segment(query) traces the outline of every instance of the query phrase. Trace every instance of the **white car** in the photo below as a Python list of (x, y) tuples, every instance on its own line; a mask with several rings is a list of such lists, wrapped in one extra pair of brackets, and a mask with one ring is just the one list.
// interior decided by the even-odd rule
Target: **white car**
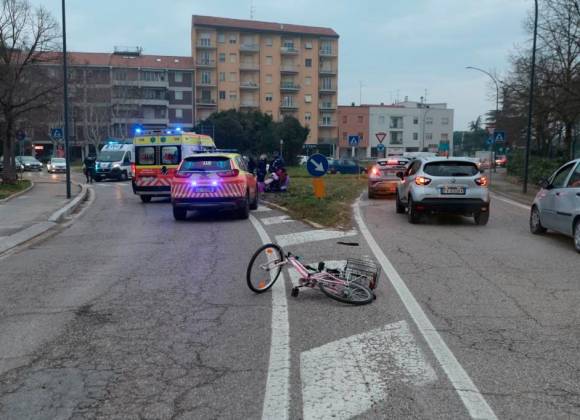
[(409, 223), (418, 223), (422, 214), (431, 213), (453, 213), (473, 216), (476, 224), (485, 226), (489, 219), (489, 212), (490, 198), (488, 188), (488, 180), (472, 160), (464, 158), (425, 157), (413, 160), (406, 171), (396, 174), (403, 180), (397, 185), (396, 196), (396, 213), (404, 213), (407, 208)]
[(47, 170), (49, 173), (66, 172), (66, 160), (63, 158), (51, 158), (49, 162), (47, 164)]

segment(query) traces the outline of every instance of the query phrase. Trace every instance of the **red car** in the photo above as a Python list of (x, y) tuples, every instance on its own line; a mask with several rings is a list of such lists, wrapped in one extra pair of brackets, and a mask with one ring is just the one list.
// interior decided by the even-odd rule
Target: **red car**
[(235, 211), (240, 218), (245, 219), (249, 218), (249, 209), (255, 210), (258, 206), (258, 191), (256, 177), (248, 169), (245, 161), (241, 155), (234, 153), (201, 153), (185, 158), (178, 167), (171, 182), (171, 200), (173, 208), (173, 215), (176, 220), (185, 220), (188, 210), (214, 209)]
[(496, 166), (501, 167), (505, 167), (507, 164), (507, 156), (505, 155), (497, 155), (495, 161)]

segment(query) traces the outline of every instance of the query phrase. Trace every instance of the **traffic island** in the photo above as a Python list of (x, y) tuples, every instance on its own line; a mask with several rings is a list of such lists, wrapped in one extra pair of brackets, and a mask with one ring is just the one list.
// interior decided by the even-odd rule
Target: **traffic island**
[(19, 180), (13, 184), (4, 183), (0, 183), (0, 202), (5, 202), (22, 194), (30, 190), (34, 185), (30, 180)]

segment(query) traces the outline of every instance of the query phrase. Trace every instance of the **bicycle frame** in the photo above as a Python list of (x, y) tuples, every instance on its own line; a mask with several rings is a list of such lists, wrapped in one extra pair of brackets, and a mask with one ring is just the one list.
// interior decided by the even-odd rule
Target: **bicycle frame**
[(330, 273), (326, 272), (316, 272), (312, 273), (295, 257), (291, 255), (288, 255), (285, 260), (278, 265), (285, 265), (289, 262), (300, 276), (299, 280), (300, 286), (315, 287), (320, 282), (330, 285), (348, 285), (350, 281), (337, 277)]

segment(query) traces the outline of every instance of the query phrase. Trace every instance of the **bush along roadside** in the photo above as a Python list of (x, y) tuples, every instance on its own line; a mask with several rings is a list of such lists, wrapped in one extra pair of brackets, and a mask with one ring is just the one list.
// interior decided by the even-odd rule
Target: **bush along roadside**
[[(530, 156), (528, 170), (529, 182), (532, 184), (537, 185), (540, 180), (544, 178), (547, 178), (566, 161), (560, 158), (549, 159), (547, 158), (535, 156)], [(518, 151), (510, 156), (508, 160), (507, 169), (508, 175), (517, 177), (521, 181), (523, 181), (524, 169), (524, 152)]]
[(13, 184), (4, 183), (0, 183), (0, 200), (6, 199), (13, 195), (18, 193), (30, 187), (31, 183), (29, 180), (20, 180)]

